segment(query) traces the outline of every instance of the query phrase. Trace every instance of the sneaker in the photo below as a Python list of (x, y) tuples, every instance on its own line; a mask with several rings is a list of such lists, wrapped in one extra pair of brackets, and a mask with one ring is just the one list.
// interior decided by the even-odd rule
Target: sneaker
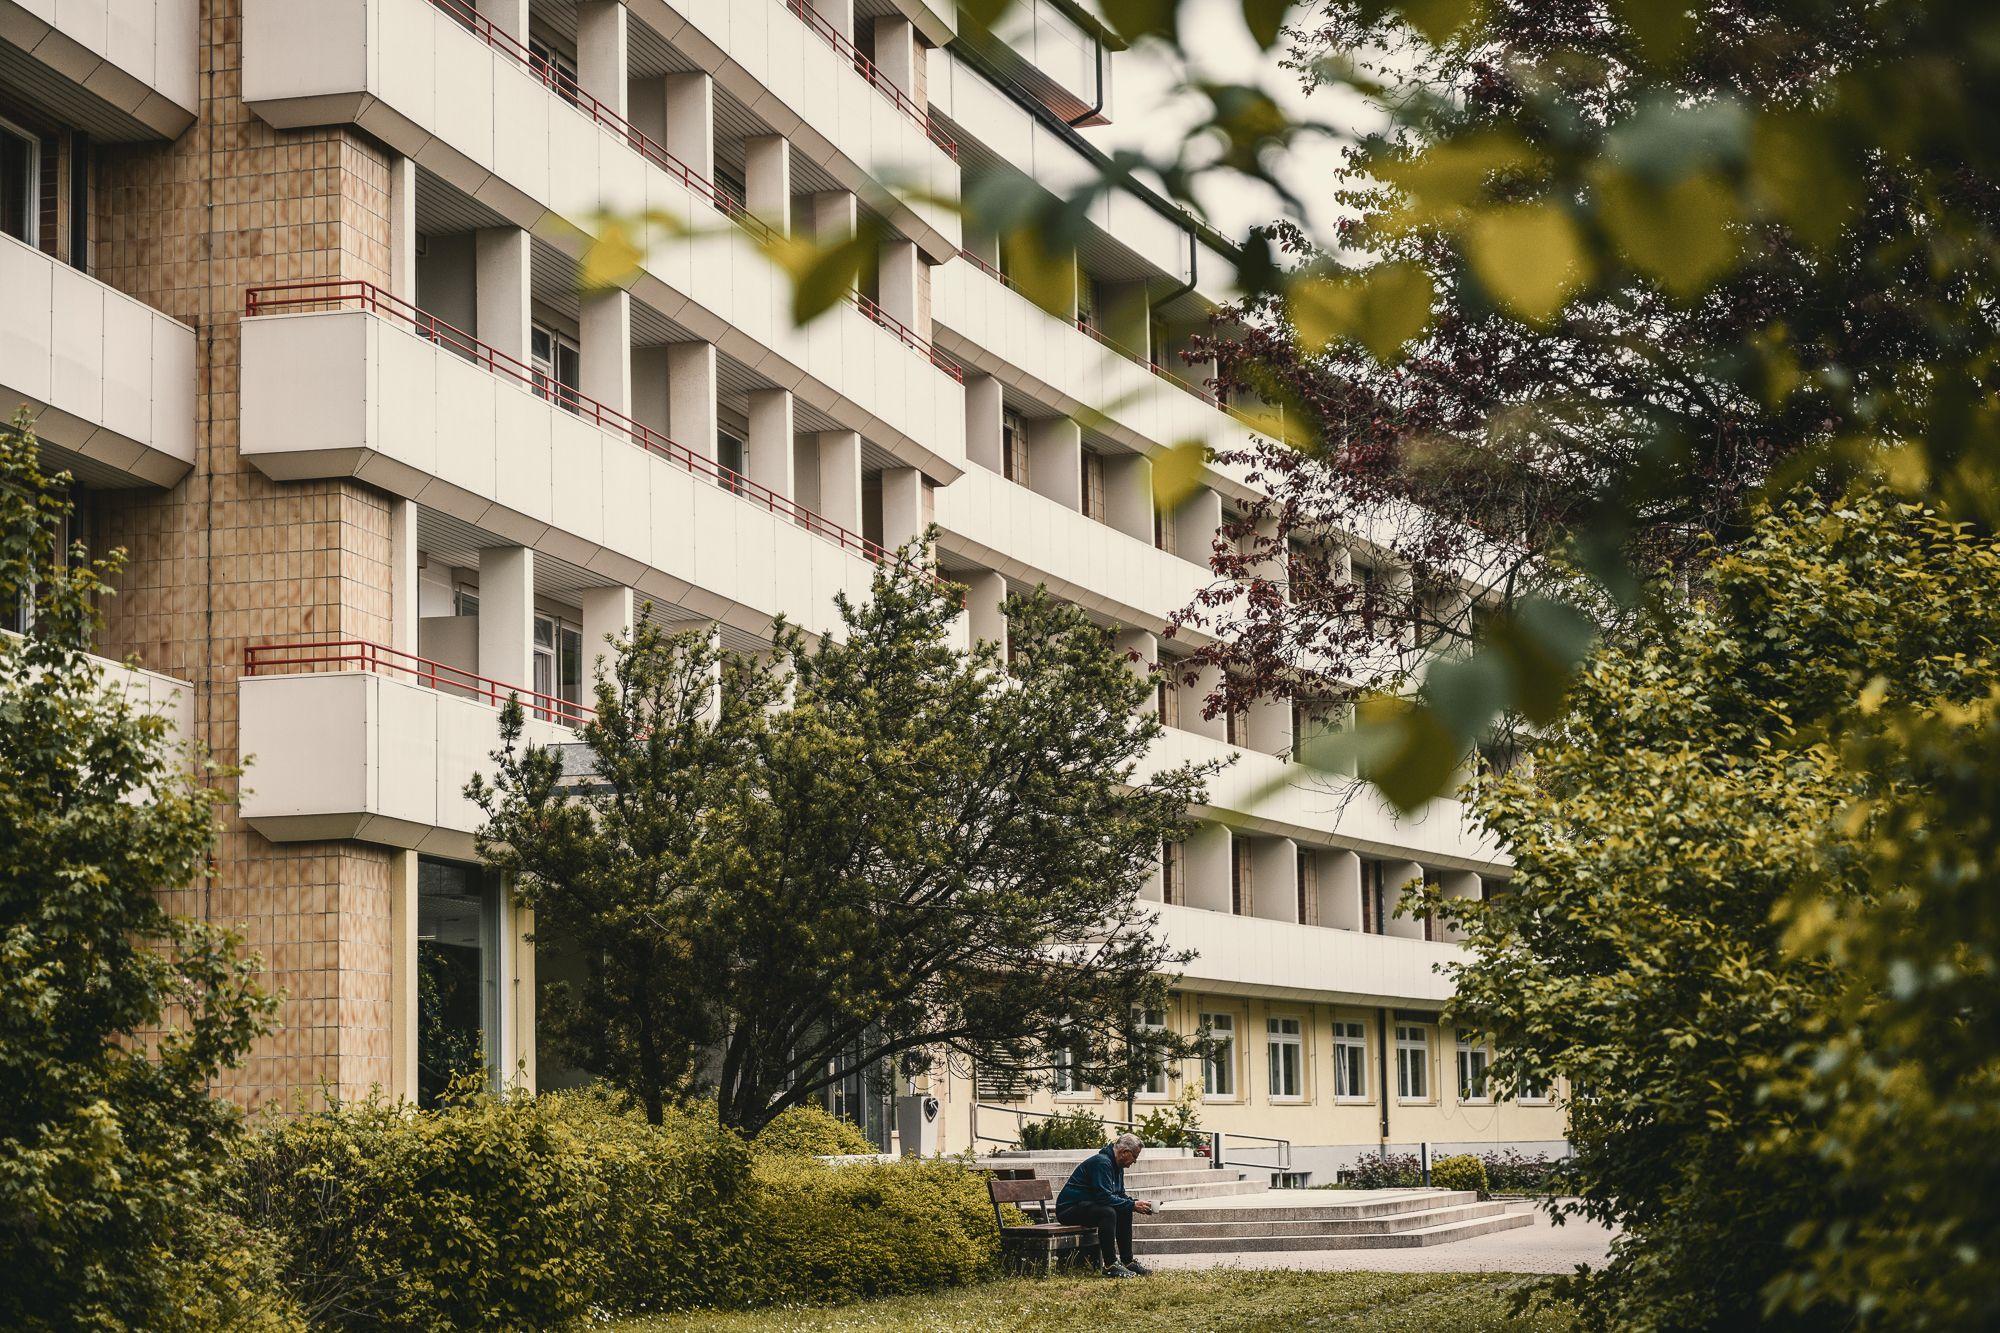
[(1122, 1279), (1139, 1276), (1120, 1264), (1114, 1263), (1103, 1268), (1100, 1273), (1101, 1277)]
[(1122, 1261), (1121, 1266), (1129, 1273), (1135, 1276), (1144, 1277), (1153, 1275), (1151, 1270), (1135, 1260)]

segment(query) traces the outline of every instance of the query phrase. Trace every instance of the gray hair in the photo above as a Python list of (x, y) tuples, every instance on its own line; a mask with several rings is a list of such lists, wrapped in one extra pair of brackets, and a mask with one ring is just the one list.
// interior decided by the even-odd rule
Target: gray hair
[(1135, 1153), (1141, 1152), (1143, 1147), (1142, 1140), (1135, 1134), (1127, 1132), (1119, 1135), (1113, 1142), (1114, 1151), (1129, 1151)]

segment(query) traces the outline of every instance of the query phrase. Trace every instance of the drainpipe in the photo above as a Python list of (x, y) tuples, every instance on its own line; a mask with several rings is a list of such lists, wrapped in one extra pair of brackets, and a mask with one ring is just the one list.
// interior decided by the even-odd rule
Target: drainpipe
[(1385, 1153), (1390, 1139), (1390, 1063), (1388, 1013), (1387, 1008), (1378, 1008), (1379, 1057), (1380, 1065), (1380, 1137)]
[(1105, 51), (1101, 37), (1092, 33), (1095, 61), (1095, 101), (1089, 109), (1078, 116), (1065, 123), (1073, 128), (1096, 117), (1103, 111), (1105, 100)]

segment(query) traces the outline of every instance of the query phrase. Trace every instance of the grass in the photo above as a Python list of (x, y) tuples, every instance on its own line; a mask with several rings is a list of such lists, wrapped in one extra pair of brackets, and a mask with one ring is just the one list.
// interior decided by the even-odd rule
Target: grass
[(614, 1333), (782, 1333), (869, 1329), (961, 1333), (1018, 1333), (1022, 1330), (1095, 1330), (1126, 1326), (1156, 1330), (1221, 1330), (1366, 1329), (1373, 1333), (1412, 1333), (1447, 1328), (1456, 1333), (1569, 1333), (1575, 1324), (1562, 1310), (1542, 1309), (1518, 1318), (1509, 1315), (1510, 1297), (1544, 1279), (1501, 1274), (1244, 1271), (1221, 1269), (1160, 1274), (1140, 1281), (1109, 1281), (1090, 1275), (1006, 1279), (940, 1293), (895, 1298), (838, 1308), (787, 1308), (748, 1312), (708, 1312), (634, 1319), (613, 1325)]

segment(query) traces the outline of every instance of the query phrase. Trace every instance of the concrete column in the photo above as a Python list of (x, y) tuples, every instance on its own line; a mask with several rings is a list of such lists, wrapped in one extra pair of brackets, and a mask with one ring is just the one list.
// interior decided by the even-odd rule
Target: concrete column
[(858, 534), (863, 528), (863, 484), (861, 439), (857, 432), (846, 431), (820, 432), (815, 439), (818, 463), (818, 513), (827, 520)]
[(671, 343), (667, 348), (669, 426), (671, 438), (685, 448), (711, 461), (717, 457), (718, 410), (717, 405), (717, 352), (713, 344), (703, 342)]
[(1268, 697), (1258, 699), (1249, 704), (1246, 720), (1247, 738), (1250, 748), (1274, 755), (1290, 754), (1294, 747), (1291, 704), (1289, 699)]
[(851, 41), (856, 32), (854, 0), (813, 0), (813, 7), (843, 37)]
[(1199, 487), (1182, 502), (1175, 515), (1177, 552), (1182, 558), (1208, 566), (1213, 542), (1222, 525), (1221, 495), (1206, 487)]
[(1110, 526), (1150, 546), (1153, 539), (1153, 467), (1151, 459), (1143, 454), (1106, 454), (1104, 461), (1106, 500), (1106, 520)]
[(669, 355), (667, 345), (633, 347), (631, 354), (632, 376), (632, 415), (637, 421), (661, 434), (671, 437), (670, 384)]
[(581, 590), (582, 632), (582, 650), (586, 661), (592, 664), (586, 675), (586, 685), (600, 677), (608, 678), (613, 674), (615, 649), (608, 640), (621, 639), (630, 634), (636, 624), (637, 601), (634, 589), (622, 585), (606, 586)]
[(1100, 283), (1104, 307), (1096, 312), (1099, 330), (1108, 338), (1143, 361), (1150, 357), (1150, 312), (1145, 282)]
[(1232, 877), (1231, 864), (1233, 836), (1229, 829), (1219, 824), (1201, 823), (1185, 842), (1186, 887), (1186, 905), (1226, 913), (1232, 910)]
[(885, 469), (881, 475), (882, 545), (893, 552), (916, 540), (928, 525), (926, 489), (921, 471), (913, 468)]
[[(1443, 871), (1438, 877), (1440, 886), (1446, 898), (1479, 901), (1483, 896), (1481, 875), (1474, 871)], [(1440, 920), (1440, 938), (1455, 942), (1464, 940), (1466, 936), (1462, 929), (1447, 925)]]
[(498, 29), (524, 46), (529, 38), (529, 0), (477, 0), (477, 11)]
[(621, 117), (628, 116), (628, 13), (623, 0), (582, 0), (577, 9), (577, 67), (579, 87)]
[(1004, 658), (1008, 648), (1008, 626), (1002, 608), (1007, 592), (1006, 577), (995, 571), (980, 571), (967, 575), (953, 576), (967, 585), (965, 617), (968, 621), (970, 642), (990, 642), (998, 648)]
[(1221, 684), (1221, 670), (1211, 664), (1198, 667), (1194, 684), (1176, 684), (1180, 692), (1179, 707), (1179, 728), (1218, 741), (1226, 741), (1228, 733), (1227, 717), (1219, 713), (1212, 718), (1204, 717), (1203, 712), (1207, 699)]
[(966, 423), (966, 451), (970, 460), (996, 474), (1004, 474), (1003, 440), (1004, 404), (1001, 382), (991, 376), (968, 375), (965, 383)]
[(922, 84), (918, 74), (917, 66), (922, 57), (922, 49), (915, 28), (907, 19), (897, 16), (877, 16), (873, 21), (874, 49), (874, 63), (879, 72), (907, 96), (917, 101)]
[(419, 652), (418, 507), (414, 501), (399, 498), (390, 500), (389, 513), (391, 561), (391, 620), (390, 647), (401, 652), (414, 653)]
[(813, 239), (822, 246), (829, 246), (853, 236), (858, 229), (858, 199), (852, 192), (835, 190), (815, 193), (808, 198)]
[(479, 609), (478, 624), (479, 674), (509, 687), (529, 690), (533, 680), (534, 551), (529, 547), (510, 546), (486, 548), (479, 553)]
[(1414, 917), (1398, 917), (1396, 913), (1408, 890), (1422, 883), (1423, 868), (1415, 862), (1390, 860), (1382, 862), (1383, 908), (1384, 913), (1383, 934), (1405, 938), (1423, 939), (1425, 933), (1423, 919)]
[(632, 323), (632, 299), (628, 292), (621, 290), (585, 296), (579, 308), (580, 393), (626, 416), (633, 414)]
[(497, 350), (527, 365), (531, 356), (531, 270), (529, 235), (525, 230), (510, 227), (479, 230), (475, 238), (476, 337)]
[(788, 140), (779, 135), (754, 137), (745, 141), (745, 204), (749, 211), (781, 234), (789, 235), (792, 229), (791, 214), (792, 187), (791, 148)]
[(923, 259), (913, 242), (898, 238), (885, 241), (881, 247), (878, 278), (879, 306), (890, 316), (914, 331), (922, 338), (929, 339), (927, 303), (922, 299), (925, 277)]
[[(1150, 680), (1153, 668), (1158, 659), (1158, 639), (1153, 633), (1136, 629), (1118, 631), (1115, 641), (1116, 651), (1127, 657), (1130, 668), (1137, 677)], [(1140, 707), (1140, 713), (1152, 715), (1158, 712), (1157, 695), (1150, 689)]]
[(391, 159), (389, 169), (389, 243), (390, 247), (389, 288), (392, 295), (414, 304), (418, 303), (416, 200), (417, 168), (414, 158), (399, 156)]
[(788, 499), (797, 499), (795, 471), (795, 402), (792, 394), (782, 388), (754, 391), (748, 395), (748, 432), (745, 445), (747, 474), (750, 480)]
[(1361, 898), (1362, 876), (1360, 857), (1350, 849), (1319, 850), (1317, 854), (1319, 882), (1319, 925), (1337, 929), (1361, 931), (1363, 923)]
[(1250, 907), (1251, 916), (1298, 924), (1298, 846), (1291, 838), (1259, 837), (1250, 841), (1253, 885), (1255, 890)]
[(713, 78), (706, 72), (668, 74), (664, 80), (665, 98), (665, 149), (700, 177), (713, 181), (715, 173)]
[(1071, 420), (1059, 417), (1030, 419), (1026, 424), (1029, 481), (1032, 489), (1071, 510), (1080, 512), (1082, 504), (1082, 446), (1080, 425)]
[(418, 1061), (419, 1006), (418, 923), (418, 855), (415, 851), (399, 850), (391, 852), (389, 870), (390, 914), (390, 1074), (387, 1091), (393, 1100), (415, 1102), (419, 1094)]

